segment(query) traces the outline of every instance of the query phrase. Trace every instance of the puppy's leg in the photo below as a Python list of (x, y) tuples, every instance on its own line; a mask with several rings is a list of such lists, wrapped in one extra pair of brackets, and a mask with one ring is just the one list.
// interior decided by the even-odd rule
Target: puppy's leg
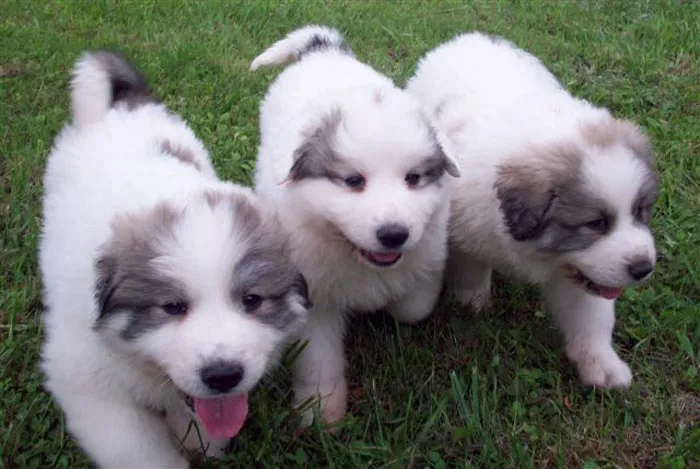
[(629, 387), (632, 376), (629, 366), (620, 359), (612, 346), (612, 333), (615, 321), (615, 302), (594, 296), (571, 284), (568, 280), (557, 278), (545, 287), (545, 294), (556, 320), (564, 335), (566, 343), (566, 352), (569, 359), (576, 364), (583, 384), (604, 388), (616, 388)]
[(183, 447), (189, 451), (195, 451), (203, 453), (208, 457), (221, 458), (225, 455), (225, 451), (230, 441), (229, 439), (214, 439), (209, 436), (201, 424), (196, 424), (194, 418), (187, 410), (183, 403), (177, 406), (167, 410), (166, 421), (172, 430), (175, 438)]
[[(314, 307), (302, 335), (308, 341), (303, 349), (293, 364), (293, 382), (295, 406), (306, 406), (310, 398), (318, 401), (320, 405), (320, 414), (324, 423), (333, 423), (341, 420), (346, 412), (347, 386), (345, 375), (344, 341), (345, 325), (345, 317), (338, 312), (320, 309)], [(315, 403), (304, 410), (302, 426), (311, 425)]]
[(449, 256), (447, 274), (449, 288), (459, 303), (465, 307), (470, 307), (473, 311), (478, 312), (483, 310), (489, 307), (491, 303), (491, 285), (492, 269), (491, 265), (475, 258), (455, 247), (451, 247)]
[(125, 400), (120, 402), (113, 399), (100, 399), (84, 391), (80, 393), (74, 393), (66, 399), (61, 399), (61, 404), (66, 413), (68, 428), (89, 456), (102, 468), (148, 467), (157, 468), (189, 468), (188, 462), (178, 451), (173, 443), (167, 424), (159, 414)]
[(387, 311), (398, 320), (405, 323), (412, 324), (422, 321), (432, 313), (437, 302), (442, 289), (443, 275), (443, 271), (437, 271), (428, 277), (412, 285), (408, 292), (387, 306)]

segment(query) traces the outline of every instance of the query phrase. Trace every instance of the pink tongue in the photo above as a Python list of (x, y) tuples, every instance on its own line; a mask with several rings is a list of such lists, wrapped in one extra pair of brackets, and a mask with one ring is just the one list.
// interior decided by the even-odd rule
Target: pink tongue
[(623, 288), (613, 288), (598, 286), (598, 292), (600, 295), (602, 297), (610, 300), (618, 298), (623, 292)]
[(242, 395), (210, 398), (200, 398), (194, 397), (194, 407), (197, 417), (203, 424), (210, 435), (215, 438), (220, 439), (232, 438), (239, 432), (243, 425), (248, 411), (248, 399), (246, 393)]
[(400, 257), (401, 253), (385, 252), (371, 252), (370, 255), (373, 260), (380, 263), (390, 263), (396, 261)]

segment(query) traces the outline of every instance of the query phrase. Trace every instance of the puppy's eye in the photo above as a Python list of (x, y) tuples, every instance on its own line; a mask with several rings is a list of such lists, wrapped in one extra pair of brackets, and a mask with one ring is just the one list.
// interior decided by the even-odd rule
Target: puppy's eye
[(262, 302), (262, 297), (258, 295), (252, 294), (247, 294), (242, 298), (242, 302), (245, 308), (248, 312), (252, 312), (258, 308)]
[(651, 207), (647, 206), (641, 206), (636, 208), (634, 215), (635, 217), (640, 223), (647, 224), (650, 222), (651, 214)]
[(594, 231), (602, 233), (606, 232), (608, 228), (608, 221), (604, 216), (586, 223), (585, 224), (586, 227)]
[(409, 187), (414, 187), (418, 185), (420, 181), (421, 177), (420, 174), (412, 172), (413, 173), (408, 173), (405, 178), (405, 181)]
[(186, 314), (190, 306), (185, 302), (170, 302), (162, 305), (161, 307), (168, 315), (175, 316), (181, 316)]
[(436, 179), (441, 177), (445, 170), (441, 165), (440, 167), (436, 167), (426, 171), (425, 176), (429, 179), (431, 180)]
[(344, 179), (344, 183), (349, 187), (356, 190), (360, 190), (364, 188), (366, 182), (364, 176), (359, 174), (355, 174), (348, 177)]

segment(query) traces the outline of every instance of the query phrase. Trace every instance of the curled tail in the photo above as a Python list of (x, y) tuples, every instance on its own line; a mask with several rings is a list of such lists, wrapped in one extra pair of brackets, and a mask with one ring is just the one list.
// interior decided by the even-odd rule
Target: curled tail
[(152, 95), (146, 80), (139, 70), (135, 67), (121, 54), (113, 51), (102, 50), (93, 52), (86, 52), (78, 59), (73, 68), (71, 84), (71, 96), (72, 112), (74, 125), (79, 127), (92, 123), (100, 121), (109, 110), (116, 104), (120, 102), (125, 102), (130, 109), (146, 103), (157, 101)]
[(351, 56), (353, 55), (352, 50), (339, 31), (325, 26), (315, 25), (309, 25), (291, 32), (284, 38), (276, 42), (261, 54), (255, 58), (251, 64), (250, 69), (255, 70), (263, 66), (278, 65), (300, 60), (305, 55), (315, 52), (330, 50), (337, 50)]

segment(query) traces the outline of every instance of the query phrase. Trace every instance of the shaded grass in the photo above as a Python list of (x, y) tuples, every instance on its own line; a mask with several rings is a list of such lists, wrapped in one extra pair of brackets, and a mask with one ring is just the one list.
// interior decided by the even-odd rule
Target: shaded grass
[[(218, 171), (226, 178), (249, 183), (257, 142), (257, 105), (278, 70), (250, 73), (247, 65), (258, 52), (290, 30), (308, 22), (330, 24), (344, 31), (358, 56), (403, 84), (421, 54), (457, 33), (476, 28), (508, 37), (542, 58), (573, 92), (647, 127), (658, 152), (663, 188), (654, 221), (660, 259), (657, 273), (649, 284), (627, 293), (619, 303), (618, 349), (636, 374), (632, 389), (623, 393), (594, 392), (581, 388), (560, 350), (560, 342), (532, 289), (498, 280), (494, 308), (477, 318), (444, 301), (432, 319), (420, 327), (403, 327), (381, 316), (358, 318), (348, 341), (351, 389), (350, 413), (337, 436), (315, 427), (305, 435), (295, 434), (295, 420), (289, 409), (289, 377), (283, 367), (252, 398), (252, 418), (236, 441), (228, 464), (243, 467), (610, 467), (698, 467), (700, 463), (700, 271), (700, 233), (696, 216), (700, 195), (700, 3), (665, 0), (629, 2), (473, 1), (340, 2), (336, 1), (261, 2), (20, 2), (4, 1), (0, 21), (0, 239), (0, 354), (3, 372), (0, 378), (0, 463), (7, 467), (88, 467), (88, 463), (66, 434), (62, 417), (41, 389), (38, 369), (40, 290), (36, 256), (41, 198), (41, 174), (52, 140), (68, 117), (67, 80), (72, 61), (86, 48), (117, 47), (133, 58), (148, 76), (157, 94), (176, 112), (184, 116), (211, 151)], [(226, 467), (206, 461), (206, 467)]]

